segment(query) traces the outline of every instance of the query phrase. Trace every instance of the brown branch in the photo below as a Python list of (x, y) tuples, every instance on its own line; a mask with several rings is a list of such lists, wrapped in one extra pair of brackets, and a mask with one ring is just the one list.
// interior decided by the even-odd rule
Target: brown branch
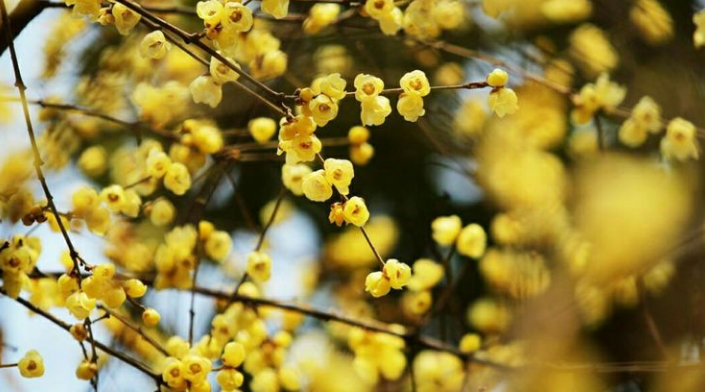
[[(107, 354), (116, 358), (147, 375), (152, 378), (161, 385), (162, 384), (161, 375), (153, 371), (145, 364), (136, 359), (129, 356), (106, 345), (98, 341), (94, 341), (94, 346)], [(70, 332), (71, 325), (51, 314), (37, 307), (30, 302), (20, 297), (14, 300), (33, 312), (43, 317), (68, 332)], [(1, 289), (0, 293), (5, 294)]]

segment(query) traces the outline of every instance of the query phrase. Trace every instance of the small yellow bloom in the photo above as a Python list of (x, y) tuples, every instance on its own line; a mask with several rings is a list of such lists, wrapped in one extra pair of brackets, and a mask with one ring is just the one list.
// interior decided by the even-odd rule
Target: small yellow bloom
[(117, 185), (112, 185), (103, 189), (100, 194), (101, 199), (106, 205), (111, 212), (117, 213), (121, 210), (126, 199), (124, 190), (121, 186)]
[(171, 164), (164, 177), (164, 186), (175, 194), (178, 195), (182, 195), (191, 188), (191, 176), (186, 166), (177, 162)]
[(18, 368), (20, 373), (22, 377), (27, 378), (34, 378), (41, 377), (44, 373), (45, 370), (44, 367), (43, 359), (39, 353), (35, 350), (31, 350), (26, 352), (22, 359), (18, 363)]
[[(227, 64), (219, 60), (213, 56), (210, 63), (209, 70), (210, 74), (212, 78), (215, 83), (221, 85), (230, 82), (234, 82), (241, 76)], [(240, 68), (239, 64), (232, 58), (224, 57), (232, 64), (239, 68)]]
[(379, 125), (383, 124), (386, 118), (390, 114), (392, 110), (389, 99), (387, 97), (377, 96), (376, 97), (362, 101), (361, 108), (361, 113), (360, 117), (363, 124), (366, 125)]
[(482, 344), (482, 339), (480, 335), (473, 333), (469, 333), (464, 335), (461, 339), (459, 346), (460, 351), (464, 353), (471, 353), (475, 352), (481, 348)]
[(243, 384), (244, 380), (243, 374), (238, 371), (234, 369), (226, 369), (219, 370), (216, 376), (216, 381), (223, 391), (234, 391)]
[(356, 100), (363, 102), (375, 99), (384, 88), (384, 83), (381, 79), (371, 75), (365, 74), (358, 74), (354, 80), (354, 87), (356, 88), (355, 95)]
[(690, 158), (699, 159), (699, 148), (697, 142), (697, 130), (691, 122), (681, 118), (675, 118), (668, 123), (666, 136), (661, 141), (660, 147), (662, 155), (667, 159), (675, 159), (684, 161)]
[(264, 12), (271, 15), (275, 18), (280, 19), (284, 17), (288, 14), (289, 0), (262, 0), (261, 7)]
[(263, 283), (269, 280), (271, 273), (271, 259), (269, 255), (263, 252), (255, 251), (248, 254), (247, 259), (247, 273), (256, 283)]
[(320, 169), (305, 176), (302, 185), (303, 194), (310, 200), (320, 202), (328, 200), (333, 195), (332, 187), (329, 181), (328, 181), (324, 170)]
[(406, 121), (415, 122), (422, 116), (425, 114), (424, 103), (423, 98), (419, 95), (415, 93), (402, 93), (399, 98), (397, 102), (397, 109), (400, 115), (402, 115)]
[(446, 216), (435, 218), (431, 225), (433, 238), (439, 245), (446, 246), (452, 245), (456, 240), (461, 230), (462, 224), (460, 217), (454, 215), (450, 216)]
[(161, 179), (167, 172), (171, 166), (172, 162), (169, 156), (165, 153), (157, 149), (152, 149), (149, 154), (146, 163), (147, 168), (147, 172), (152, 178), (157, 179)]
[(212, 109), (218, 106), (222, 99), (222, 87), (217, 83), (213, 77), (202, 75), (193, 80), (189, 86), (189, 90), (195, 103), (201, 103), (208, 104)]
[(248, 123), (248, 130), (254, 140), (260, 143), (263, 143), (271, 139), (277, 129), (277, 124), (273, 119), (264, 117), (260, 117), (252, 120)]
[(348, 135), (348, 139), (352, 145), (360, 145), (367, 142), (369, 140), (370, 134), (369, 130), (363, 126), (355, 126), (349, 129)]
[(207, 1), (199, 1), (197, 4), (196, 9), (198, 17), (205, 21), (203, 22), (215, 25), (219, 22), (223, 15), (224, 11), (223, 5), (219, 1), (213, 0), (209, 0)]
[(112, 10), (112, 14), (115, 20), (115, 25), (118, 31), (122, 35), (128, 35), (133, 28), (138, 24), (142, 16), (128, 8), (124, 5), (120, 3), (114, 3)]
[(246, 354), (245, 348), (241, 343), (235, 342), (231, 342), (224, 346), (223, 354), (221, 358), (224, 365), (230, 367), (235, 368), (239, 366), (244, 362)]
[(323, 127), (337, 116), (338, 112), (338, 104), (330, 97), (324, 94), (320, 94), (308, 103), (308, 108), (314, 121), (318, 126)]
[(517, 95), (512, 89), (506, 88), (501, 88), (491, 92), (488, 99), (489, 106), (496, 115), (501, 118), (508, 114), (510, 115), (515, 113), (519, 109)]
[[(347, 83), (341, 76), (339, 73), (335, 73), (328, 75), (321, 80), (319, 86), (321, 93), (326, 95), (333, 99), (338, 100), (345, 98), (346, 94), (345, 88)], [(314, 7), (318, 5), (323, 5), (321, 4), (316, 4)]]
[(313, 171), (310, 167), (304, 164), (293, 164), (295, 165), (286, 164), (282, 166), (282, 181), (285, 187), (291, 191), (294, 195), (301, 196), (303, 193), (303, 180)]
[(343, 214), (345, 221), (356, 226), (361, 227), (365, 225), (369, 218), (370, 214), (364, 201), (362, 198), (355, 196), (346, 201), (343, 207)]
[(508, 73), (501, 69), (497, 68), (492, 71), (486, 78), (487, 83), (492, 87), (496, 88), (499, 87), (503, 87), (507, 84), (509, 77)]
[(93, 379), (96, 375), (98, 371), (98, 367), (96, 363), (88, 360), (83, 360), (77, 368), (75, 373), (77, 378), (84, 380), (89, 380)]
[(153, 327), (157, 325), (160, 321), (161, 317), (158, 311), (157, 311), (153, 308), (148, 308), (143, 311), (142, 315), (142, 319), (145, 325), (149, 327)]
[(164, 198), (160, 198), (154, 202), (149, 210), (149, 217), (151, 222), (156, 226), (160, 227), (165, 226), (172, 222), (176, 213), (175, 208), (172, 203), (168, 200)]
[(228, 255), (232, 247), (232, 240), (230, 236), (227, 232), (221, 231), (216, 231), (210, 235), (206, 241), (205, 245), (205, 249), (206, 253), (212, 260), (217, 261), (223, 261)]
[(462, 255), (478, 259), (485, 253), (487, 238), (485, 230), (479, 225), (474, 223), (468, 225), (461, 230), (458, 236), (457, 245), (458, 252)]
[(125, 291), (127, 295), (131, 298), (140, 298), (146, 294), (147, 290), (147, 286), (142, 282), (138, 279), (128, 279), (123, 285)]
[(406, 264), (399, 261), (395, 259), (389, 259), (385, 264), (383, 270), (384, 275), (389, 281), (390, 286), (395, 289), (400, 289), (404, 286), (407, 285), (412, 275), (411, 272), (411, 268)]
[(90, 177), (98, 177), (105, 173), (107, 166), (107, 152), (103, 146), (98, 145), (96, 146), (91, 146), (83, 151), (80, 156), (77, 163), (80, 169)]
[(389, 293), (391, 286), (389, 281), (384, 275), (381, 271), (380, 271), (370, 273), (366, 278), (365, 283), (365, 291), (369, 292), (372, 296), (376, 298), (381, 297)]
[(226, 28), (231, 29), (237, 32), (247, 32), (253, 27), (253, 19), (252, 10), (240, 2), (229, 1), (225, 3), (222, 17), (220, 18), (221, 22)]
[(393, 0), (366, 0), (364, 7), (365, 12), (373, 18), (378, 20), (389, 14), (394, 8), (394, 4)]
[(327, 158), (324, 163), (324, 169), (326, 178), (328, 182), (335, 186), (339, 193), (346, 195), (349, 193), (349, 186), (354, 176), (354, 171), (352, 163), (348, 160), (344, 159), (339, 159)]
[(407, 73), (401, 77), (400, 82), (400, 86), (406, 93), (411, 94), (417, 94), (422, 97), (427, 96), (431, 90), (429, 82), (424, 72), (419, 70), (417, 70)]
[(700, 48), (705, 45), (705, 10), (703, 10), (693, 16), (693, 22), (696, 27), (696, 29), (693, 35), (693, 39), (695, 48)]
[(72, 315), (78, 319), (84, 319), (88, 317), (90, 313), (95, 307), (96, 303), (96, 299), (90, 298), (85, 292), (81, 291), (77, 291), (72, 294), (66, 299), (66, 306)]
[(168, 42), (162, 31), (157, 30), (146, 35), (141, 42), (139, 47), (141, 56), (144, 58), (152, 59), (156, 60), (161, 59), (166, 55), (171, 48), (171, 43)]

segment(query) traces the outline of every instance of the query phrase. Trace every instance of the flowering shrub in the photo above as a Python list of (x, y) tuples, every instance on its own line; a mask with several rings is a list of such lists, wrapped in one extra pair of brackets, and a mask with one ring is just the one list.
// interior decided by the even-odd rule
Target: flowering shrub
[[(703, 118), (699, 50), (705, 43), (705, 14), (699, 2), (576, 0), (260, 0), (152, 1), (122, 0), (2, 1), (1, 75), (16, 88), (0, 86), (0, 120), (4, 131), (24, 136), (29, 145), (4, 146), (0, 169), (0, 269), (1, 327), (21, 306), (32, 312), (34, 322), (49, 322), (77, 343), (72, 355), (50, 347), (16, 347), (1, 338), (0, 375), (30, 389), (35, 381), (11, 379), (49, 377), (57, 388), (65, 381), (51, 369), (56, 360), (75, 360), (75, 376), (97, 390), (108, 387), (105, 376), (113, 363), (125, 363), (119, 372), (141, 375), (159, 391), (512, 391), (596, 391), (625, 389), (703, 391), (703, 267), (694, 256), (703, 235), (699, 155)], [(43, 47), (41, 76), (27, 78), (28, 63), (41, 61), (23, 56), (22, 44)], [(28, 22), (43, 11), (55, 15), (46, 37), (21, 40), (38, 28)], [(58, 178), (73, 169), (80, 186), (57, 192)], [(102, 252), (83, 251), (76, 237), (95, 239)], [(64, 94), (42, 96), (44, 82), (63, 85)], [(58, 247), (63, 251), (55, 261), (46, 250)]]

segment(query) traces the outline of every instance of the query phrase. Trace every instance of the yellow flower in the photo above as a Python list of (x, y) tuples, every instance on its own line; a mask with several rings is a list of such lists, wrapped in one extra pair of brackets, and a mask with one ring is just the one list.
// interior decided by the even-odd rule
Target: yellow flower
[(673, 28), (673, 21), (669, 13), (655, 0), (638, 0), (632, 7), (630, 11), (630, 20), (637, 28), (641, 34), (642, 38), (649, 44), (654, 46), (661, 45), (673, 38), (674, 33)]
[(355, 95), (356, 100), (363, 102), (374, 100), (384, 88), (384, 83), (381, 79), (371, 75), (365, 74), (358, 74), (354, 80), (354, 87), (356, 88)]
[(96, 303), (96, 299), (87, 297), (89, 296), (84, 291), (77, 291), (70, 295), (66, 300), (66, 308), (70, 311), (72, 315), (78, 319), (84, 319), (88, 317), (90, 313), (95, 307)]
[(325, 126), (330, 121), (336, 117), (338, 113), (338, 104), (330, 97), (324, 94), (320, 94), (308, 103), (308, 108), (311, 112), (311, 116), (316, 124), (321, 127)]
[(286, 164), (282, 166), (282, 181), (286, 188), (290, 190), (294, 195), (301, 196), (303, 193), (303, 184), (304, 178), (312, 172), (312, 169), (308, 166), (304, 164)]
[(693, 35), (693, 39), (695, 48), (699, 48), (705, 45), (705, 10), (699, 12), (693, 16), (693, 22), (696, 27), (696, 29)]
[(397, 109), (400, 115), (402, 115), (406, 121), (415, 122), (417, 121), (419, 117), (425, 115), (424, 103), (423, 98), (419, 95), (415, 93), (402, 93), (397, 103)]
[(147, 286), (142, 282), (138, 279), (128, 279), (123, 285), (125, 291), (127, 295), (131, 298), (140, 298), (146, 294), (147, 290)]
[(174, 207), (172, 203), (168, 200), (164, 198), (160, 198), (153, 203), (150, 210), (149, 215), (150, 220), (154, 225), (159, 227), (167, 225), (173, 221), (176, 212)]
[(27, 378), (34, 378), (41, 377), (44, 373), (45, 370), (44, 367), (43, 359), (39, 353), (35, 350), (31, 350), (26, 352), (22, 359), (18, 363), (18, 368), (20, 373), (22, 377)]
[(164, 177), (164, 186), (175, 194), (178, 195), (183, 195), (191, 188), (191, 176), (186, 166), (177, 162), (171, 164)]
[(661, 108), (650, 96), (643, 96), (640, 100), (633, 108), (631, 117), (644, 126), (645, 129), (652, 133), (657, 133), (661, 130), (663, 126), (661, 118)]
[(245, 348), (241, 343), (237, 342), (231, 342), (225, 345), (221, 359), (224, 365), (230, 367), (235, 368), (239, 366), (244, 362), (246, 354)]
[(383, 124), (386, 118), (392, 111), (389, 100), (388, 98), (381, 96), (376, 96), (376, 97), (362, 101), (361, 108), (361, 113), (360, 117), (363, 124), (366, 125), (379, 125)]
[(84, 150), (80, 156), (77, 163), (80, 169), (86, 174), (91, 177), (98, 177), (105, 173), (107, 166), (107, 152), (103, 146), (98, 145), (96, 146), (92, 146)]
[(496, 88), (499, 87), (503, 87), (507, 84), (509, 77), (508, 73), (501, 69), (497, 68), (492, 71), (486, 78), (487, 83), (492, 87)]
[(394, 8), (394, 2), (391, 0), (366, 0), (364, 7), (365, 12), (371, 17), (378, 20), (389, 14)]
[(75, 191), (72, 196), (73, 213), (80, 218), (91, 214), (93, 210), (99, 206), (102, 201), (95, 190), (86, 186), (83, 186)]
[(648, 135), (646, 127), (639, 122), (632, 118), (625, 121), (620, 127), (618, 135), (620, 142), (630, 147), (637, 147), (642, 145), (645, 141)]
[(156, 326), (159, 322), (161, 317), (159, 313), (153, 308), (148, 308), (143, 311), (142, 315), (142, 319), (144, 323), (147, 327), (152, 327)]
[(115, 25), (118, 31), (122, 35), (128, 35), (133, 28), (138, 24), (142, 16), (128, 8), (124, 5), (120, 3), (114, 3), (112, 10), (112, 14), (115, 19)]
[(224, 9), (223, 5), (219, 1), (213, 0), (206, 1), (198, 1), (196, 9), (198, 17), (202, 19), (206, 23), (215, 25), (219, 23), (224, 13)]
[[(229, 82), (233, 82), (237, 80), (240, 76), (237, 72), (233, 70), (230, 66), (222, 62), (215, 57), (211, 57), (209, 69), (210, 74), (214, 82), (221, 85)], [(240, 68), (239, 64), (235, 62), (235, 60), (231, 58), (225, 57), (232, 64)]]
[(222, 99), (222, 87), (217, 83), (213, 77), (202, 75), (193, 80), (189, 87), (190, 92), (194, 102), (208, 104), (212, 109), (218, 106)]
[[(321, 93), (326, 95), (333, 99), (338, 100), (345, 98), (346, 94), (345, 88), (347, 82), (343, 79), (339, 73), (335, 73), (328, 75), (320, 81), (319, 87)], [(322, 5), (322, 4), (317, 4), (313, 6)]]
[(139, 47), (140, 53), (143, 58), (154, 59), (162, 59), (168, 52), (171, 48), (171, 43), (168, 43), (162, 31), (157, 30), (146, 35), (141, 42)]
[(280, 19), (284, 17), (288, 14), (289, 0), (263, 0), (261, 3), (261, 9), (266, 13), (272, 15), (275, 19)]
[(399, 261), (395, 259), (389, 259), (385, 264), (383, 270), (383, 274), (389, 281), (390, 286), (395, 289), (400, 289), (404, 286), (407, 285), (411, 277), (411, 268), (406, 264)]
[(666, 135), (661, 141), (660, 147), (662, 155), (667, 159), (675, 159), (684, 161), (690, 158), (699, 159), (699, 148), (697, 142), (697, 130), (691, 122), (681, 118), (675, 118), (668, 123)]
[(339, 193), (346, 195), (349, 193), (349, 186), (354, 176), (354, 171), (352, 163), (348, 160), (344, 159), (336, 159), (330, 158), (325, 160), (324, 165), (325, 175), (328, 182), (335, 186)]
[(220, 130), (215, 126), (207, 123), (197, 125), (191, 132), (192, 140), (193, 145), (198, 148), (199, 151), (204, 154), (213, 154), (220, 151), (224, 143)]
[(248, 254), (247, 259), (247, 273), (256, 283), (263, 283), (269, 280), (271, 273), (271, 259), (269, 255), (263, 252), (255, 251)]
[(76, 377), (82, 380), (89, 380), (93, 379), (96, 375), (98, 371), (98, 367), (96, 363), (88, 360), (83, 360), (79, 365), (75, 371)]
[(171, 166), (172, 162), (169, 156), (164, 152), (155, 148), (150, 151), (146, 163), (147, 169), (147, 173), (154, 179), (161, 179), (167, 172)]
[(414, 70), (414, 71), (407, 73), (401, 77), (400, 82), (400, 86), (404, 92), (411, 94), (417, 94), (422, 97), (427, 96), (431, 90), (429, 82), (424, 72), (419, 70)]
[(518, 109), (518, 99), (516, 94), (512, 89), (506, 88), (501, 88), (491, 92), (488, 99), (489, 106), (496, 115), (501, 118), (508, 114), (510, 115), (515, 113)]
[(338, 202), (331, 204), (331, 208), (329, 214), (329, 222), (332, 224), (336, 224), (339, 228), (345, 222), (344, 211), (344, 207), (342, 203)]
[(183, 367), (183, 378), (188, 381), (190, 381), (192, 385), (197, 385), (205, 382), (212, 367), (211, 361), (202, 356), (194, 354), (188, 354), (182, 359)]
[(384, 14), (379, 20), (380, 29), (383, 34), (391, 36), (396, 35), (398, 31), (402, 28), (403, 24), (403, 12), (399, 7), (394, 7), (390, 13)]
[(247, 32), (252, 28), (253, 20), (252, 10), (239, 2), (229, 1), (224, 5), (223, 15), (220, 20), (226, 28), (231, 29), (237, 32)]
[(365, 291), (370, 293), (375, 298), (381, 297), (389, 293), (391, 286), (389, 281), (380, 270), (376, 272), (373, 272), (367, 275), (365, 282)]
[(227, 232), (221, 231), (216, 231), (210, 235), (206, 241), (205, 245), (205, 249), (206, 253), (212, 260), (217, 261), (223, 261), (227, 257), (230, 252), (232, 245), (232, 240), (230, 236)]
[(478, 259), (485, 253), (487, 238), (485, 230), (479, 225), (474, 223), (468, 225), (461, 230), (458, 236), (457, 245), (458, 252), (462, 255)]
[(423, 291), (431, 289), (440, 282), (444, 275), (444, 269), (442, 265), (430, 259), (423, 258), (416, 261), (413, 265), (413, 274), (408, 284), (409, 290), (416, 291)]
[(162, 378), (167, 385), (171, 388), (175, 390), (182, 391), (186, 390), (187, 386), (188, 386), (183, 376), (185, 372), (183, 363), (179, 360), (173, 357), (168, 357), (165, 362), (166, 364), (162, 373)]
[(355, 145), (359, 145), (364, 143), (368, 141), (370, 136), (370, 132), (366, 127), (362, 126), (355, 126), (351, 127), (348, 133), (348, 138), (351, 144)]
[(223, 391), (234, 391), (243, 384), (244, 380), (243, 374), (238, 371), (234, 369), (230, 369), (226, 368), (219, 371), (216, 376), (216, 381)]
[(304, 21), (302, 28), (306, 34), (316, 34), (334, 22), (338, 17), (341, 8), (339, 4), (325, 3), (319, 3), (312, 6), (309, 12), (309, 16)]
[(343, 207), (343, 214), (345, 221), (356, 226), (361, 227), (365, 225), (368, 220), (370, 215), (366, 205), (363, 199), (359, 197), (355, 196), (346, 201)]
[(589, 77), (593, 77), (598, 74), (603, 72), (607, 72), (617, 67), (619, 60), (618, 54), (610, 42), (605, 32), (595, 25), (586, 23), (576, 28), (569, 38), (570, 42), (570, 54), (578, 63), (584, 72)]
[(271, 139), (275, 132), (276, 132), (277, 126), (276, 122), (273, 119), (264, 117), (260, 117), (252, 120), (248, 123), (248, 130), (254, 140), (260, 143), (263, 143)]
[(252, 59), (249, 64), (252, 76), (259, 80), (267, 80), (275, 78), (285, 73), (288, 62), (288, 58), (286, 54), (280, 50), (271, 50)]
[(541, 5), (541, 11), (545, 17), (553, 22), (560, 23), (574, 23), (588, 18), (592, 13), (592, 4), (590, 0), (549, 0)]
[(358, 165), (366, 165), (371, 159), (374, 155), (374, 147), (368, 143), (364, 143), (359, 145), (352, 145), (350, 149), (350, 157), (351, 161)]
[(103, 189), (100, 194), (101, 200), (106, 203), (106, 205), (110, 211), (114, 213), (118, 213), (122, 209), (126, 199), (124, 190), (121, 186), (117, 185), (112, 185)]
[(331, 183), (327, 180), (324, 169), (320, 169), (305, 176), (302, 185), (303, 194), (310, 200), (320, 202), (327, 201), (333, 194)]
[(452, 245), (456, 240), (461, 230), (462, 224), (460, 217), (454, 215), (450, 216), (446, 216), (435, 218), (431, 225), (433, 239), (439, 244), (445, 246)]

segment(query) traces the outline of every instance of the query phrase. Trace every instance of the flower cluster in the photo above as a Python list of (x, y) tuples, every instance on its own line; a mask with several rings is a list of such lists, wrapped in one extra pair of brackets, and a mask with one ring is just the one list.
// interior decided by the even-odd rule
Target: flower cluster
[(492, 89), (488, 98), (488, 103), (492, 111), (500, 118), (502, 118), (508, 114), (510, 115), (515, 113), (518, 109), (518, 99), (516, 94), (512, 89), (505, 87), (509, 77), (506, 71), (499, 69), (494, 69), (487, 77), (487, 83)]
[(365, 280), (365, 291), (369, 292), (375, 298), (384, 296), (388, 294), (392, 288), (400, 290), (409, 283), (412, 275), (411, 268), (406, 264), (395, 259), (389, 259), (384, 265), (382, 271), (378, 271), (368, 274)]
[(611, 81), (608, 74), (602, 73), (594, 84), (590, 83), (583, 86), (578, 95), (574, 97), (574, 102), (575, 107), (571, 115), (573, 121), (579, 124), (583, 124), (589, 122), (595, 114), (601, 111), (609, 112), (613, 110), (624, 100), (626, 93), (626, 89)]
[(474, 223), (463, 227), (461, 219), (454, 214), (453, 216), (446, 216), (435, 218), (431, 225), (433, 238), (439, 245), (446, 246), (455, 246), (460, 254), (470, 258), (479, 259), (484, 255), (487, 241), (487, 237), (483, 228), (479, 225)]
[(2, 288), (10, 297), (17, 298), (23, 287), (28, 283), (29, 279), (27, 275), (34, 270), (41, 251), (41, 243), (38, 237), (27, 237), (20, 235), (16, 235), (9, 241), (3, 241), (0, 245), (0, 270), (2, 271), (3, 283)]
[[(406, 368), (407, 363), (405, 353), (404, 355), (405, 344), (404, 340), (400, 337), (384, 333), (368, 331), (359, 328), (355, 328), (350, 330), (348, 337), (348, 344), (355, 355), (353, 366), (357, 373), (367, 382), (374, 384), (379, 380), (380, 376), (384, 379), (392, 381), (400, 378)], [(399, 325), (392, 325), (396, 332), (404, 333), (404, 328)]]
[(452, 30), (461, 27), (465, 21), (465, 10), (462, 2), (454, 0), (414, 0), (403, 10), (396, 5), (393, 0), (366, 0), (364, 10), (366, 15), (378, 21), (381, 31), (387, 35), (395, 35), (402, 27), (405, 33), (420, 38), (434, 38), (439, 36), (443, 30)]

